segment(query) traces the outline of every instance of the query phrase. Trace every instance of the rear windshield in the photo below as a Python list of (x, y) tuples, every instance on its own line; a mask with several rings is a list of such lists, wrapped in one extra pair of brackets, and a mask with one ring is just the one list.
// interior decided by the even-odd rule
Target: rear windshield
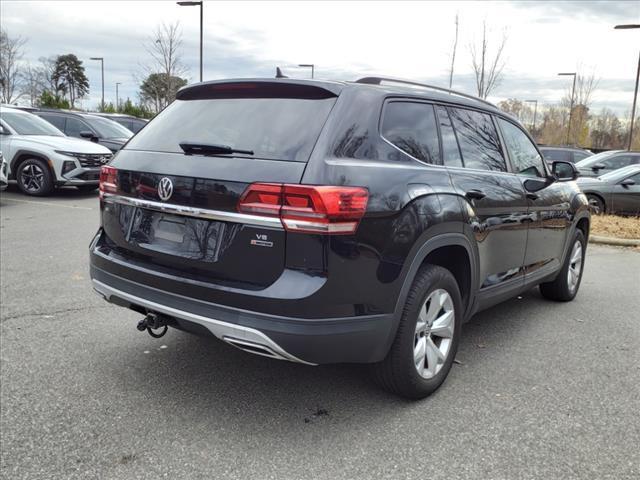
[(306, 162), (337, 97), (311, 99), (307, 98), (255, 98), (231, 98), (176, 100), (134, 137), (125, 148), (129, 150), (145, 150), (184, 153), (179, 143), (209, 144), (224, 145), (236, 149), (252, 151), (255, 158), (273, 159)]

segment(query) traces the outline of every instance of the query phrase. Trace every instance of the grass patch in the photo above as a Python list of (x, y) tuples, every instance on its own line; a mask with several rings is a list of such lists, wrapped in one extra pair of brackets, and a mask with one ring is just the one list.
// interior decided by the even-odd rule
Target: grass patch
[(591, 234), (596, 235), (628, 239), (640, 239), (640, 217), (623, 217), (612, 215), (592, 215), (591, 220)]

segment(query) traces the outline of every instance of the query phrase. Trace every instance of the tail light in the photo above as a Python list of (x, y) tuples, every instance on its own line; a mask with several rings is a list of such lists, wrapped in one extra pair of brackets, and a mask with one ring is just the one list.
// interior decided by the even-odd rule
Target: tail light
[(288, 231), (331, 234), (351, 234), (355, 232), (361, 219), (364, 215), (368, 200), (368, 192), (366, 188), (358, 187), (291, 185), (254, 183), (247, 188), (241, 197), (237, 209), (242, 213), (275, 216), (279, 217), (284, 227)]
[(117, 168), (110, 166), (103, 166), (101, 167), (99, 183), (100, 199), (102, 199), (105, 193), (117, 193)]

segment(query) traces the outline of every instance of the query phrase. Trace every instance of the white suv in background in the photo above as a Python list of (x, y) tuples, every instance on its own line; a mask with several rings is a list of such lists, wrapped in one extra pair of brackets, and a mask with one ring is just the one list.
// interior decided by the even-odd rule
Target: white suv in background
[(43, 196), (51, 193), (56, 186), (71, 185), (85, 191), (91, 191), (98, 188), (100, 167), (110, 161), (112, 154), (107, 148), (94, 143), (65, 136), (62, 132), (47, 122), (30, 113), (12, 108), (0, 107), (0, 150), (4, 156), (8, 165), (8, 178), (15, 181), (22, 192), (29, 195)]
[(3, 156), (1, 150), (0, 152), (0, 191), (5, 190), (8, 184), (8, 177), (7, 179), (8, 168), (7, 164)]

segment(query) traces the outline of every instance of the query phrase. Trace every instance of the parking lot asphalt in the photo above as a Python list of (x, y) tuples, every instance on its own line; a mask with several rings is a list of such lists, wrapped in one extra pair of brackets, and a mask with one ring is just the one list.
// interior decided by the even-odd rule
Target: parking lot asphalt
[(88, 245), (99, 223), (97, 194), (86, 195), (69, 188), (43, 200), (25, 197), (13, 190), (0, 195), (1, 330), (0, 345), (0, 475), (6, 479), (142, 479), (151, 478), (264, 479), (419, 478), (440, 479), (615, 479), (640, 478), (640, 254), (629, 250), (589, 246), (582, 288), (575, 302), (565, 304), (546, 301), (534, 290), (475, 316), (464, 328), (456, 363), (441, 390), (422, 402), (406, 402), (382, 391), (369, 381), (364, 367), (351, 365), (311, 367), (249, 355), (213, 339), (203, 339), (173, 329), (159, 341), (134, 329), (140, 315), (107, 304), (92, 291), (88, 276)]

